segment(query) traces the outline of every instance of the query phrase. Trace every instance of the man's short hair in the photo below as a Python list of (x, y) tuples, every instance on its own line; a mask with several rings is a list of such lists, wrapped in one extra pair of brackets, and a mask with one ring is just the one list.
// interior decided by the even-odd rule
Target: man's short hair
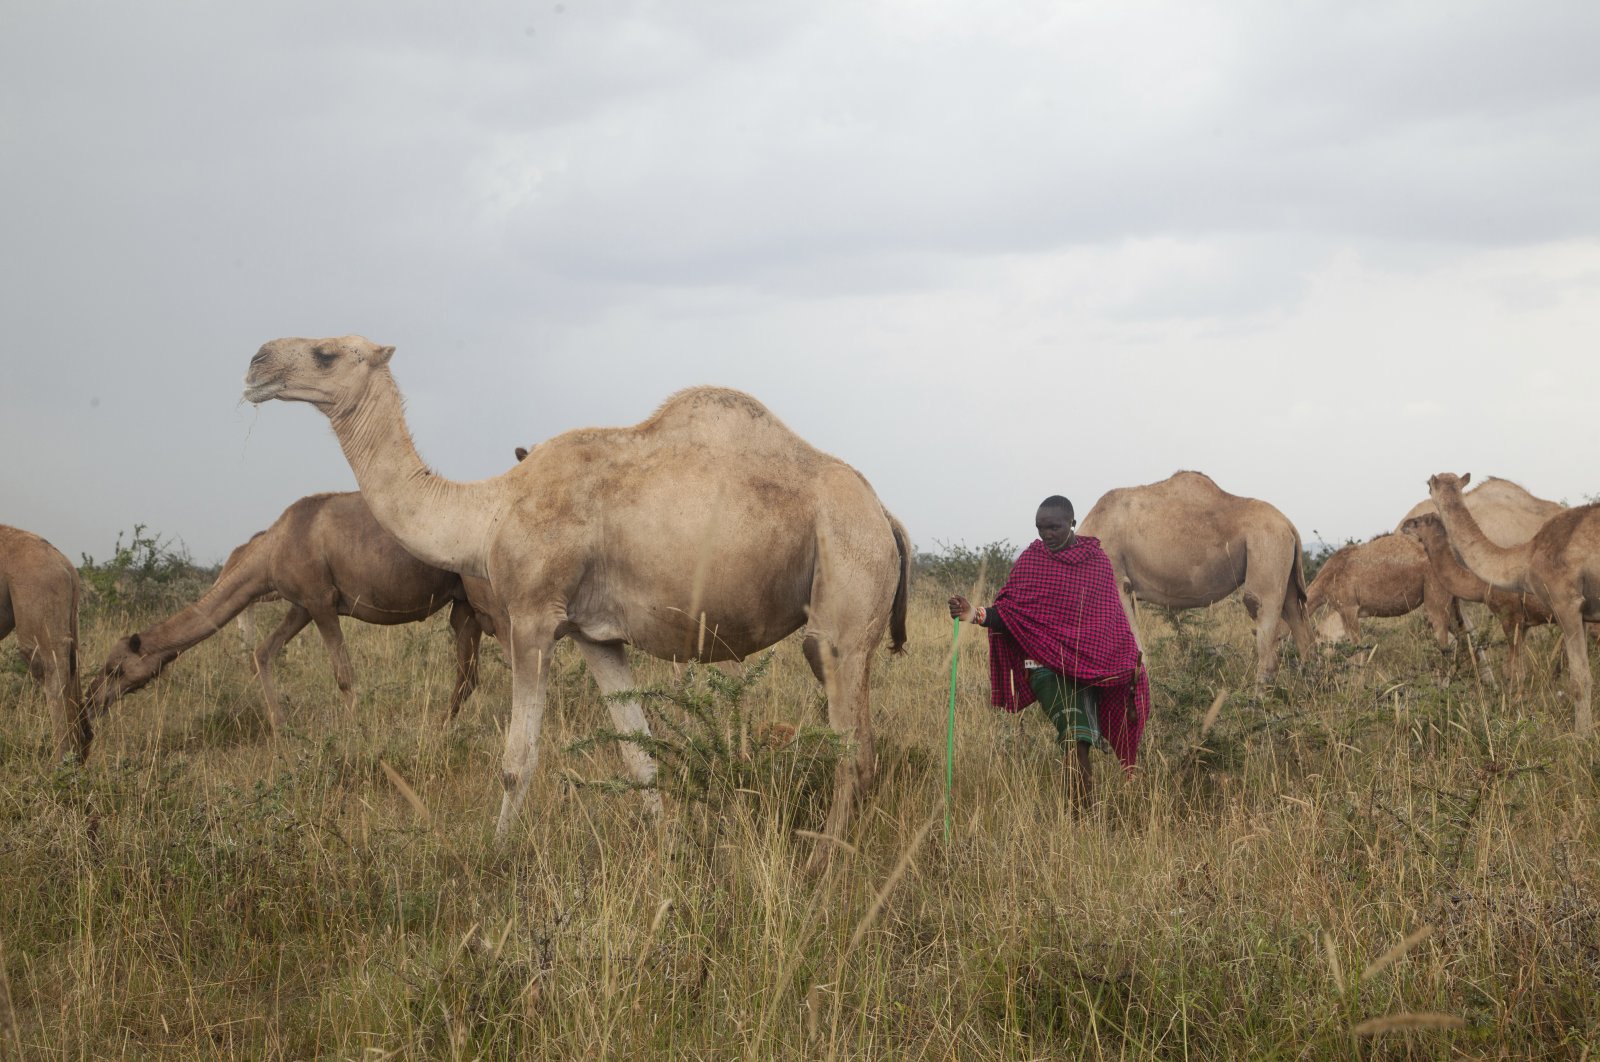
[(1070, 521), (1075, 522), (1075, 510), (1069, 499), (1060, 495), (1052, 495), (1041, 502), (1038, 508), (1042, 510), (1047, 508), (1064, 512)]

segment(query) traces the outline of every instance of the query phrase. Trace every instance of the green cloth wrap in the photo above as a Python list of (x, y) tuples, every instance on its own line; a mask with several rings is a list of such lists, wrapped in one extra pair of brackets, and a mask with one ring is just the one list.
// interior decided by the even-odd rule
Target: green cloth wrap
[(1100, 743), (1101, 735), (1098, 723), (1098, 690), (1092, 686), (1076, 684), (1046, 667), (1028, 669), (1028, 679), (1041, 707), (1051, 720), (1057, 731), (1059, 741), (1065, 746), (1080, 742), (1096, 746)]

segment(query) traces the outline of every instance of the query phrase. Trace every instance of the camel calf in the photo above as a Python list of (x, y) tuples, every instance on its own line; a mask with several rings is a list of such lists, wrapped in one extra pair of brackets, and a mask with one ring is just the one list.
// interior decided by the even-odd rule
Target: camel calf
[(15, 630), (22, 654), (34, 679), (43, 685), (53, 710), (57, 754), (69, 754), (80, 760), (86, 755), (92, 732), (83, 709), (77, 665), (79, 586), (78, 574), (68, 559), (41, 537), (13, 527), (0, 525), (0, 640)]
[(493, 615), (498, 609), (486, 582), (474, 579), (470, 591), (460, 576), (419, 562), (379, 525), (359, 493), (309, 495), (290, 505), (275, 523), (232, 552), (215, 584), (197, 602), (146, 630), (124, 637), (114, 646), (89, 690), (88, 707), (95, 718), (115, 701), (153, 681), (178, 655), (214, 634), (253, 603), (278, 596), (292, 606), (283, 621), (254, 651), (254, 661), (272, 729), (278, 735), (286, 722), (273, 679), (273, 662), (289, 640), (314, 622), (328, 650), (337, 683), (349, 708), (355, 705), (354, 677), (338, 619), (346, 615), (374, 624), (390, 625), (420, 621), (448, 605), (457, 649), (456, 679), (449, 706), (452, 717), (476, 685), (480, 633), (495, 626)]
[(1326, 559), (1307, 590), (1307, 612), (1313, 620), (1322, 609), (1331, 609), (1341, 623), (1345, 637), (1360, 640), (1360, 617), (1399, 617), (1422, 606), (1440, 649), (1448, 649), (1453, 623), (1460, 623), (1459, 610), (1449, 592), (1429, 564), (1428, 555), (1415, 539), (1400, 534), (1383, 534), (1365, 543), (1347, 544)]

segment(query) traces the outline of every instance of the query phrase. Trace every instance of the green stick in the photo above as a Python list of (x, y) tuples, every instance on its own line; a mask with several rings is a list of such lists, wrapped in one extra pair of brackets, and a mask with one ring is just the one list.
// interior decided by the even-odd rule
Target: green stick
[(945, 814), (945, 835), (947, 844), (950, 840), (951, 828), (951, 794), (953, 786), (953, 766), (955, 746), (955, 714), (959, 640), (960, 618), (956, 616), (954, 620), (952, 644), (948, 718), (947, 728)]

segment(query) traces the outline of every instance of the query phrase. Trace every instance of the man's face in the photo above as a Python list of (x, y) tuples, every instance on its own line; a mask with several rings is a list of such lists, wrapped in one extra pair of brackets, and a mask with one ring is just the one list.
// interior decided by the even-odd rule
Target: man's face
[(1073, 531), (1074, 521), (1064, 510), (1053, 507), (1041, 507), (1036, 514), (1036, 530), (1040, 538), (1050, 552), (1057, 552), (1069, 545), (1074, 537)]

